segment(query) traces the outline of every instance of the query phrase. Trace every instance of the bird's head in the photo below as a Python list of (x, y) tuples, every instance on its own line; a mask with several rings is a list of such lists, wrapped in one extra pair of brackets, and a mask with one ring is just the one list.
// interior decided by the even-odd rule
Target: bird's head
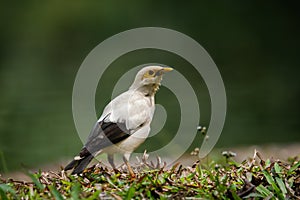
[(173, 70), (174, 69), (169, 67), (155, 66), (148, 66), (143, 68), (137, 73), (137, 74), (133, 83), (131, 87), (131, 89), (137, 89), (146, 87), (147, 88), (152, 88), (156, 91), (158, 88), (162, 79), (162, 77), (165, 73)]

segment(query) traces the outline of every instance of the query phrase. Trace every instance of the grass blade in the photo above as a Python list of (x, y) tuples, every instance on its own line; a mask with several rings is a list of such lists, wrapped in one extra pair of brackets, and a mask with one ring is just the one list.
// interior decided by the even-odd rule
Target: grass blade
[(43, 190), (45, 187), (39, 180), (36, 176), (35, 174), (27, 173), (27, 174), (31, 179), (35, 185), (36, 185), (38, 189)]
[(267, 188), (262, 185), (260, 185), (256, 187), (256, 189), (262, 196), (266, 198), (267, 197), (274, 196), (272, 192), (267, 189)]
[(100, 191), (101, 190), (97, 190), (97, 191), (93, 193), (94, 194), (85, 200), (90, 200), (99, 199)]
[(298, 161), (295, 165), (291, 167), (287, 173), (288, 176), (292, 174), (296, 169), (300, 167), (300, 161)]
[(5, 189), (3, 189), (3, 185), (4, 185), (6, 184), (1, 184), (0, 187), (0, 196), (2, 200), (8, 200), (8, 197), (7, 197)]
[(81, 188), (80, 189), (81, 185), (77, 182), (72, 186), (71, 192), (71, 196), (73, 200), (79, 200), (79, 196)]
[(281, 190), (281, 192), (282, 192), (285, 197), (287, 193), (287, 190), (284, 183), (282, 179), (278, 177), (275, 178), (275, 179), (278, 185)]
[(280, 176), (281, 176), (282, 170), (278, 163), (276, 162), (274, 165), (275, 172)]
[(64, 200), (63, 196), (61, 195), (57, 189), (53, 186), (48, 186), (49, 189), (53, 196), (56, 200)]
[(264, 175), (267, 181), (272, 187), (277, 194), (280, 194), (280, 190), (278, 186), (277, 187), (276, 183), (273, 178), (268, 171), (264, 170), (262, 172)]
[(4, 199), (9, 199), (6, 194), (7, 192), (11, 193), (14, 197), (14, 199), (20, 199), (16, 197), (16, 191), (10, 186), (6, 184), (0, 184), (0, 195), (1, 199), (6, 200)]
[(134, 187), (134, 185), (132, 185), (128, 190), (126, 197), (127, 200), (128, 200), (132, 199), (135, 195), (135, 191), (136, 191)]

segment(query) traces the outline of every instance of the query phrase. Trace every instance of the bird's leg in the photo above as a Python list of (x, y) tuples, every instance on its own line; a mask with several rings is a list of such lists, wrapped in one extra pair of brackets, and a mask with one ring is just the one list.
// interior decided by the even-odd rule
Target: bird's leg
[(107, 158), (109, 163), (113, 169), (116, 169), (116, 167), (114, 163), (114, 155), (112, 154), (107, 154)]
[(135, 175), (132, 169), (128, 160), (129, 160), (130, 153), (129, 155), (124, 154), (126, 155), (123, 156), (123, 160), (127, 167), (130, 174), (132, 178), (135, 178)]
[(114, 163), (114, 155), (112, 154), (107, 154), (107, 157), (108, 161), (115, 172), (115, 173), (119, 173), (119, 171), (116, 167)]

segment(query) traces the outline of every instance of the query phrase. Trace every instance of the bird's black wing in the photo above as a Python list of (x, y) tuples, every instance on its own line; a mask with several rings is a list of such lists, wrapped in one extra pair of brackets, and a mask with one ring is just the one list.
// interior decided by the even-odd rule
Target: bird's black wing
[(80, 157), (84, 156), (85, 152), (87, 151), (92, 154), (96, 153), (100, 150), (113, 144), (115, 144), (122, 141), (130, 136), (130, 130), (127, 129), (125, 123), (123, 123), (105, 122), (103, 119), (103, 121), (97, 122), (94, 127), (84, 147), (80, 153)]
[(93, 129), (90, 134), (86, 143), (82, 149), (79, 154), (79, 158), (76, 158), (68, 164), (65, 168), (65, 170), (69, 170), (73, 168), (74, 168), (72, 174), (78, 174), (82, 172), (97, 153), (98, 152), (102, 149), (111, 145), (122, 141), (130, 136), (130, 132), (127, 128), (126, 130), (126, 125), (123, 123), (105, 122), (105, 118), (104, 120), (96, 123)]

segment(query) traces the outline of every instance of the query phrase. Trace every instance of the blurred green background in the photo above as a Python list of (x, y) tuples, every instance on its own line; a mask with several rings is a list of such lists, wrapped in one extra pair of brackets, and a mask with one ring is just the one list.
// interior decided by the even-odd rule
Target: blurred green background
[[(72, 115), (72, 88), (77, 71), (85, 57), (94, 47), (107, 38), (122, 31), (133, 28), (150, 26), (170, 28), (188, 35), (200, 43), (209, 53), (219, 68), (226, 87), (228, 102), (227, 121), (217, 146), (222, 147), (255, 144), (300, 142), (299, 125), (300, 114), (299, 104), (300, 96), (299, 71), (300, 21), (298, 7), (295, 2), (275, 1), (270, 2), (254, 1), (210, 1), (200, 2), (150, 1), (131, 1), (124, 3), (113, 1), (53, 1), (20, 1), (16, 4), (12, 1), (2, 1), (0, 11), (0, 134), (0, 171), (11, 171), (19, 169), (23, 166), (32, 167), (45, 163), (51, 163), (63, 158), (69, 158), (79, 151), (82, 145), (74, 126)], [(204, 82), (193, 71), (187, 62), (181, 58), (168, 52), (147, 49), (129, 53), (116, 60), (106, 72), (106, 78), (101, 79), (96, 98), (98, 115), (109, 100), (112, 89), (111, 83), (115, 83), (122, 74), (132, 67), (149, 62), (163, 63), (175, 67), (193, 83), (201, 104), (201, 124), (207, 125), (210, 117), (209, 98)], [(172, 98), (172, 94), (165, 87), (157, 95), (158, 103)], [(176, 123), (179, 118), (178, 110), (174, 109), (174, 121), (169, 121), (166, 130), (170, 134), (177, 127)], [(171, 139), (172, 135), (164, 134), (162, 142)], [(146, 143), (143, 149), (150, 145)], [(199, 146), (199, 142), (193, 145)]]

